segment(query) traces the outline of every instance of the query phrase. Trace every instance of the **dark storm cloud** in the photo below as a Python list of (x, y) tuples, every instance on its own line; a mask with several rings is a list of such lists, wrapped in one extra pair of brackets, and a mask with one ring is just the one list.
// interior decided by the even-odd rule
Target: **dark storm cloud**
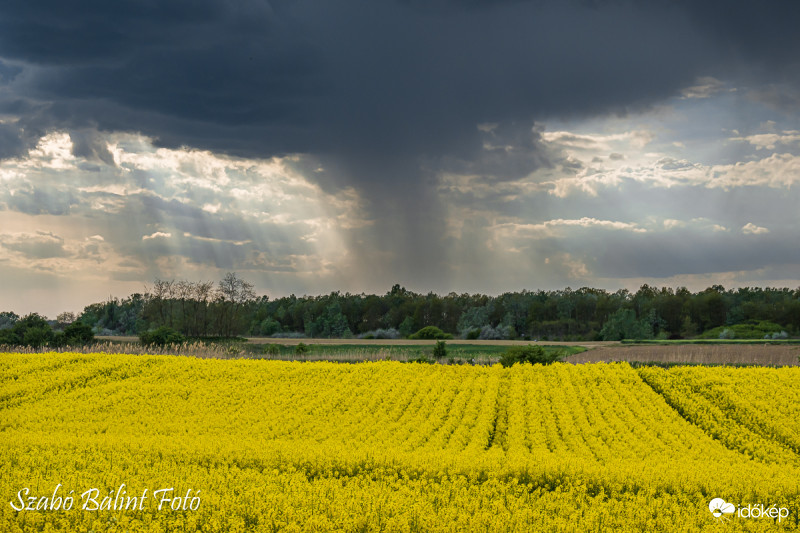
[(82, 126), (88, 121), (104, 129), (137, 129), (173, 146), (186, 144), (252, 156), (288, 152), (440, 154), (474, 149), (479, 139), (474, 126), (480, 122), (541, 119), (549, 116), (620, 111), (671, 95), (700, 75), (736, 63), (737, 69), (764, 68), (784, 74), (797, 57), (796, 2), (770, 2), (756, 6), (750, 2), (434, 2), (349, 1), (339, 2), (238, 1), (100, 2), (10, 1), (0, 5), (0, 56), (38, 67), (16, 79), (17, 95), (52, 104), (51, 112), (37, 119)]
[[(284, 152), (442, 154), (476, 147), (476, 123), (617, 110), (669, 96), (716, 63), (725, 49), (709, 41), (702, 26), (711, 14), (662, 2), (633, 5), (615, 2), (589, 9), (575, 2), (439, 3), (435, 7), (397, 2), (250, 2), (87, 2), (81, 3), (8, 1), (0, 5), (0, 56), (35, 66), (17, 78), (13, 86), (20, 96), (52, 104), (51, 113), (37, 117), (82, 127), (87, 121), (105, 129), (134, 129), (155, 136), (168, 145), (183, 145), (188, 138), (196, 146), (253, 156)], [(753, 57), (762, 57), (764, 45), (753, 46)], [(751, 38), (741, 45), (750, 51)]]
[[(462, 157), (480, 148), (480, 122), (529, 121), (555, 116), (622, 111), (672, 95), (697, 77), (734, 61), (751, 60), (749, 66), (785, 64), (797, 55), (792, 3), (778, 1), (754, 11), (751, 3), (643, 2), (397, 2), (387, 1), (301, 2), (254, 0), (235, 2), (203, 1), (142, 2), (132, 1), (74, 3), (9, 1), (0, 5), (0, 56), (28, 65), (11, 86), (17, 97), (48, 104), (48, 110), (25, 116), (27, 130), (96, 126), (102, 130), (137, 130), (156, 137), (165, 146), (189, 145), (248, 156), (264, 156), (288, 152), (335, 153), (338, 157), (448, 155)], [(419, 180), (416, 174), (351, 170), (348, 180)]]
[[(771, 87), (796, 87), (800, 46), (795, 27), (800, 6), (797, 2), (673, 1), (417, 1), (361, 0), (302, 2), (275, 0), (142, 2), (132, 0), (71, 2), (8, 0), (0, 4), (0, 111), (20, 117), (18, 123), (0, 125), (0, 157), (23, 153), (37, 137), (54, 129), (70, 131), (76, 155), (111, 165), (110, 155), (93, 131), (139, 131), (155, 138), (159, 146), (189, 146), (251, 158), (299, 152), (313, 154), (325, 171), (308, 174), (327, 190), (353, 185), (367, 201), (368, 215), (376, 220), (366, 241), (347, 243), (354, 249), (378, 249), (406, 258), (398, 274), (403, 280), (424, 279), (445, 262), (442, 243), (446, 222), (435, 191), (441, 170), (473, 173), (491, 181), (515, 180), (537, 169), (578, 164), (550, 154), (532, 128), (536, 121), (632, 111), (676, 95), (704, 75), (744, 87), (766, 99)], [(67, 212), (70, 202), (57, 205), (45, 198), (46, 212)], [(172, 205), (176, 219), (197, 220), (197, 214), (181, 215), (182, 206)], [(207, 235), (216, 237), (221, 228), (208, 228)], [(477, 127), (488, 123), (498, 124), (495, 130)], [(16, 208), (32, 213), (33, 204)], [(143, 215), (129, 220), (146, 223)]]
[(0, 59), (0, 86), (6, 85), (14, 79), (22, 70), (21, 66), (15, 65), (11, 65), (4, 62)]

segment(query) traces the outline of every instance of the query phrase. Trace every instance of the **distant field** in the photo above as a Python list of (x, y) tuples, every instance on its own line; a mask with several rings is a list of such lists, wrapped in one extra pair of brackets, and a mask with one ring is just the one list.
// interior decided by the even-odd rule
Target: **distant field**
[[(462, 362), (473, 359), (480, 364), (492, 364), (509, 345), (539, 344), (550, 350), (565, 350), (569, 355), (567, 361), (573, 363), (627, 361), (644, 363), (675, 364), (683, 363), (698, 364), (799, 365), (800, 345), (786, 342), (708, 342), (683, 343), (674, 341), (633, 344), (613, 342), (560, 342), (450, 340), (446, 342), (450, 357)], [(177, 348), (168, 348), (159, 353), (174, 353), (219, 358), (250, 358), (357, 361), (372, 361), (388, 359), (403, 361), (430, 354), (434, 341), (326, 339), (280, 339), (250, 338), (247, 343), (237, 343), (232, 346), (193, 346)], [(137, 337), (100, 337), (105, 345), (90, 347), (85, 351), (145, 353), (147, 348), (139, 345)], [(301, 357), (295, 356), (295, 346), (301, 342), (309, 346), (309, 352)], [(269, 345), (276, 346), (269, 354)]]
[[(432, 340), (386, 339), (333, 339), (323, 338), (319, 339), (307, 338), (282, 338), (260, 337), (248, 337), (247, 342), (254, 344), (271, 344), (294, 345), (301, 343), (323, 345), (352, 345), (361, 347), (403, 345), (433, 345), (436, 341)], [(448, 345), (501, 346), (523, 345), (532, 344), (563, 346), (575, 346), (594, 347), (620, 344), (615, 341), (581, 341), (571, 342), (549, 341), (499, 340), (471, 340), (453, 339), (446, 341)], [(98, 340), (130, 343), (139, 342), (139, 338), (135, 336), (97, 336)]]
[[(633, 368), (627, 364), (489, 366), (406, 364), (385, 361), (355, 365), (115, 354), (4, 354), (0, 354), (0, 460), (4, 466), (0, 482), (0, 532), (46, 531), (363, 532), (693, 531), (726, 532), (798, 531), (800, 519), (800, 368)], [(775, 506), (776, 518), (714, 517), (708, 505), (719, 497), (739, 508), (751, 505)], [(18, 510), (21, 489), (40, 499), (74, 494), (74, 507), (69, 510)], [(96, 503), (108, 495), (107, 508), (94, 510), (84, 494), (97, 489)], [(145, 504), (131, 510), (130, 500), (147, 490)], [(157, 509), (162, 497), (168, 497), (165, 509)], [(175, 489), (156, 497), (155, 490)]]
[(744, 364), (767, 365), (784, 365), (797, 366), (800, 355), (800, 345), (774, 345), (738, 343), (736, 344), (681, 344), (659, 345), (621, 345), (601, 347), (571, 356), (567, 360), (573, 363), (606, 362), (622, 361), (637, 362), (711, 364)]
[[(217, 344), (205, 345), (196, 343), (177, 347), (166, 347), (161, 353), (175, 353), (181, 355), (195, 355), (200, 357), (269, 359), (313, 361), (326, 360), (348, 362), (389, 360), (406, 361), (422, 358), (431, 358), (434, 341), (392, 340), (302, 339), (269, 339), (277, 342)], [(559, 351), (567, 356), (587, 350), (585, 346), (567, 343), (545, 343), (498, 341), (475, 341), (447, 340), (447, 358), (439, 361), (443, 363), (461, 363), (494, 364), (510, 345), (540, 344), (546, 351)], [(87, 348), (86, 351), (103, 351), (119, 353), (145, 353), (149, 349), (136, 342), (126, 342), (128, 337), (104, 337), (105, 344)], [(296, 348), (301, 342), (307, 346), (307, 352), (298, 355)]]
[(620, 342), (623, 344), (660, 345), (683, 345), (687, 344), (694, 345), (739, 345), (743, 344), (762, 345), (800, 345), (800, 339), (791, 338), (789, 339), (691, 339), (669, 340), (624, 340)]

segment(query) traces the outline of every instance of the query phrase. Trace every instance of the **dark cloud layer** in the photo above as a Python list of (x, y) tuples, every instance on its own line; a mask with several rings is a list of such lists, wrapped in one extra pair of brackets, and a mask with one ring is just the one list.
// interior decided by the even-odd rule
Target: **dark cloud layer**
[[(771, 102), (796, 102), (800, 40), (796, 31), (800, 4), (787, 0), (766, 2), (669, 0), (639, 1), (412, 1), (362, 0), (298, 2), (286, 0), (56, 1), (6, 0), (0, 4), (0, 113), (20, 118), (16, 122), (0, 122), (0, 159), (24, 152), (39, 136), (54, 129), (70, 130), (76, 155), (107, 164), (114, 163), (97, 131), (138, 131), (155, 138), (159, 146), (188, 146), (252, 158), (301, 152), (314, 155), (325, 171), (311, 174), (327, 190), (354, 184), (376, 222), (371, 241), (349, 243), (416, 258), (406, 262), (402, 280), (421, 279), (446, 260), (442, 250), (445, 221), (436, 199), (436, 175), (443, 170), (478, 174), (486, 180), (515, 180), (539, 168), (568, 164), (546, 150), (533, 127), (535, 121), (629, 112), (677, 95), (704, 75), (744, 87), (766, 100), (780, 88), (782, 96)], [(22, 212), (68, 212), (72, 201), (45, 198), (34, 188), (15, 199)], [(477, 127), (488, 122), (499, 125), (493, 129)]]
[[(477, 123), (624, 110), (672, 95), (700, 75), (736, 64), (737, 70), (767, 66), (780, 76), (797, 58), (796, 3), (774, 2), (756, 6), (750, 2), (445, 2), (429, 3), (377, 1), (318, 2), (250, 1), (120, 2), (4, 2), (0, 9), (0, 57), (29, 66), (11, 87), (17, 96), (51, 104), (50, 110), (35, 119), (67, 125), (97, 124), (101, 129), (134, 129), (158, 137), (162, 143), (177, 146), (187, 144), (251, 156), (288, 152), (354, 154), (366, 153), (440, 154), (475, 149)], [(731, 70), (716, 75), (742, 75)]]
[[(123, 2), (4, 2), (0, 9), (0, 56), (29, 66), (12, 86), (12, 94), (50, 105), (47, 110), (27, 118), (27, 129), (97, 125), (100, 129), (141, 131), (170, 146), (189, 145), (251, 157), (298, 151), (347, 157), (468, 155), (479, 147), (478, 123), (541, 119), (554, 116), (618, 112), (670, 96), (696, 78), (729, 63), (744, 68), (793, 62), (797, 49), (790, 2), (776, 2), (754, 9), (752, 3), (721, 2), (434, 2), (299, 2), (255, 0), (236, 2), (201, 1)], [(382, 179), (372, 172), (349, 179)]]

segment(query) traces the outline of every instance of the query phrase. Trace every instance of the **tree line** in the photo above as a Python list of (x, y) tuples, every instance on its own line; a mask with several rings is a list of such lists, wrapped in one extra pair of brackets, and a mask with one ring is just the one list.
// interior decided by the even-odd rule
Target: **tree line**
[[(446, 295), (416, 293), (396, 284), (383, 295), (333, 292), (326, 295), (300, 297), (293, 295), (272, 299), (266, 295), (257, 296), (252, 285), (232, 272), (216, 283), (157, 279), (150, 288), (121, 300), (114, 298), (87, 306), (77, 318), (96, 334), (138, 335), (162, 327), (167, 327), (187, 337), (274, 336), (294, 336), (340, 338), (405, 338), (428, 326), (434, 326), (458, 338), (475, 339), (613, 340), (625, 338), (679, 339), (705, 335), (734, 337), (745, 335), (800, 335), (800, 289), (748, 287), (728, 290), (718, 284), (696, 293), (683, 288), (641, 286), (635, 293), (622, 289), (614, 292), (592, 288), (509, 292), (496, 296), (452, 292)], [(10, 323), (0, 318), (0, 331)]]

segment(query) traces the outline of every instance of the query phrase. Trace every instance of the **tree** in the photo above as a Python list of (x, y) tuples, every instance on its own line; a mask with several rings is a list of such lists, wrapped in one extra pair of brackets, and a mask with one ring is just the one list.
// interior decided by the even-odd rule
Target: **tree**
[(85, 345), (91, 343), (94, 339), (94, 334), (91, 327), (79, 321), (75, 321), (68, 325), (63, 332), (65, 344), (69, 346), (80, 345)]
[(223, 336), (232, 336), (238, 328), (238, 321), (240, 312), (243, 305), (249, 301), (255, 298), (255, 294), (253, 285), (237, 277), (236, 273), (228, 272), (223, 279), (219, 282), (217, 290), (218, 299), (221, 305), (220, 330)]
[(62, 329), (76, 321), (76, 316), (74, 312), (63, 312), (57, 315), (56, 321), (59, 328)]
[(406, 316), (399, 326), (399, 332), (402, 337), (407, 338), (411, 336), (415, 326), (413, 318), (409, 316)]
[(463, 312), (457, 324), (457, 329), (462, 336), (466, 337), (469, 332), (476, 329), (479, 331), (483, 327), (489, 324), (489, 316), (490, 310), (488, 306), (481, 306), (479, 307), (472, 307)]
[(626, 339), (644, 339), (652, 337), (652, 329), (647, 319), (637, 320), (635, 313), (632, 309), (626, 309), (624, 308), (619, 310), (610, 317), (601, 330), (600, 334), (604, 340), (609, 340), (616, 341)]
[(11, 328), (20, 318), (15, 312), (4, 311), (0, 313), (0, 330)]

